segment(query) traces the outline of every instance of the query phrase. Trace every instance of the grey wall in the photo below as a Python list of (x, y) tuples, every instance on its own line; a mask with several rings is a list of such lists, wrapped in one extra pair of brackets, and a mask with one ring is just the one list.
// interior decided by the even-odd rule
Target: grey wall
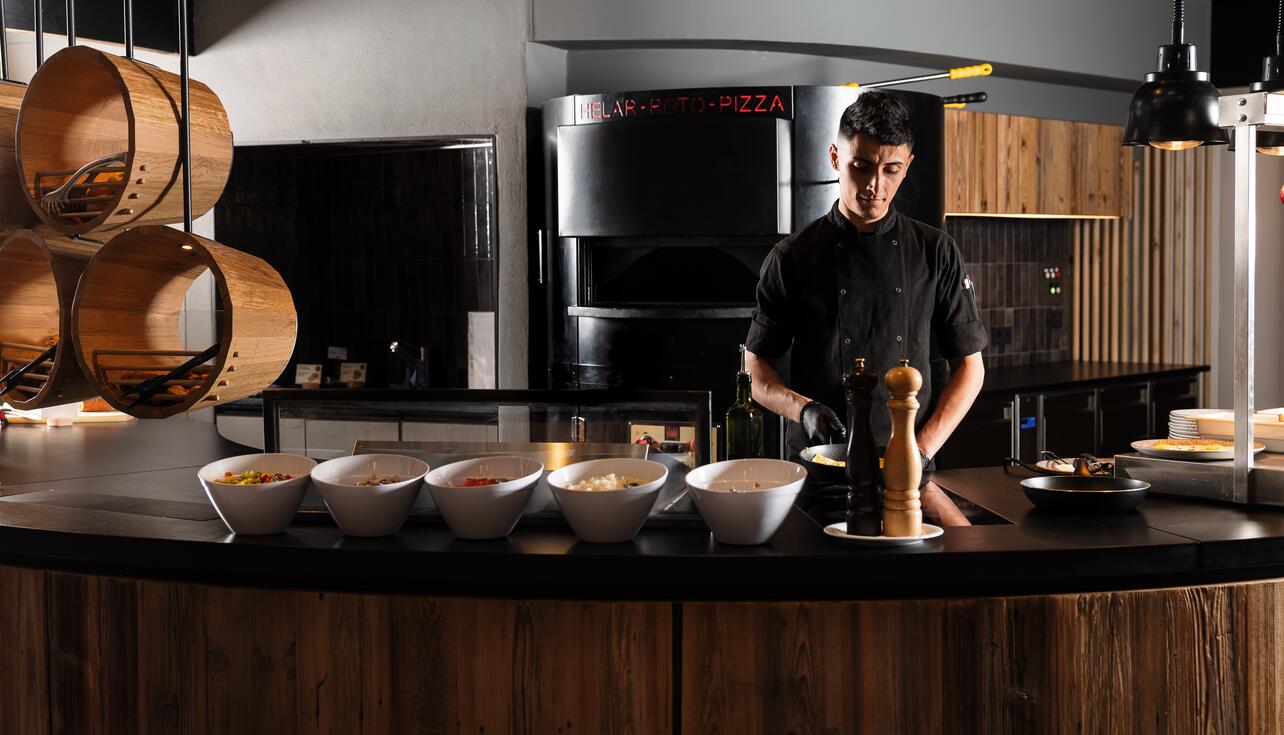
[(279, 0), (220, 0), (199, 4), (196, 21), (201, 53), (192, 60), (192, 75), (210, 85), (222, 98), (238, 141), (252, 142), (477, 134), (496, 135), (499, 207), (500, 279), (500, 379), (502, 387), (523, 387), (527, 382), (526, 281), (525, 41), (529, 38), (530, 7), (527, 0)]
[[(1280, 199), (1280, 189), (1284, 182), (1284, 159), (1259, 154), (1256, 159), (1258, 170), (1256, 190), (1257, 222), (1257, 241), (1256, 316), (1255, 405), (1260, 408), (1284, 406), (1284, 287), (1284, 206)], [(1234, 403), (1234, 205), (1234, 154), (1224, 151), (1218, 154), (1218, 199), (1215, 203), (1216, 210), (1213, 276), (1215, 287), (1212, 321), (1215, 326), (1216, 341), (1213, 346), (1213, 403), (1222, 408), (1232, 408)]]
[[(534, 40), (550, 42), (640, 42), (658, 40), (715, 40), (820, 44), (860, 49), (868, 59), (894, 52), (927, 53), (941, 56), (1120, 79), (1137, 79), (1154, 64), (1156, 46), (1167, 39), (1172, 3), (1168, 0), (905, 0), (890, 2), (870, 0), (697, 0), (532, 0)], [(1187, 38), (1208, 50), (1211, 0), (1187, 1)]]

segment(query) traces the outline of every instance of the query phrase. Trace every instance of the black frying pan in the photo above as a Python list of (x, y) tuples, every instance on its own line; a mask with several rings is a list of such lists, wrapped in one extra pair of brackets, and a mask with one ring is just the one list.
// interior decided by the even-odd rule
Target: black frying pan
[(1122, 513), (1131, 510), (1145, 497), (1150, 486), (1147, 482), (1125, 478), (1090, 476), (1041, 476), (1022, 480), (1021, 485), (1027, 497), (1039, 508), (1056, 512), (1090, 514)]
[(846, 484), (845, 467), (836, 467), (815, 462), (814, 458), (819, 455), (838, 461), (846, 462), (847, 446), (844, 442), (834, 444), (818, 445), (806, 448), (801, 451), (799, 457), (801, 464), (807, 469), (809, 481), (826, 485)]

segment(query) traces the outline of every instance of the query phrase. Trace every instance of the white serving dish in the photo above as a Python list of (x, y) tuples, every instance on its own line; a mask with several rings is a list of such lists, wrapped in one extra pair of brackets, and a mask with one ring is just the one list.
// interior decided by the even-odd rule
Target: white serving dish
[[(501, 456), (464, 460), (439, 467), (428, 474), (425, 480), (434, 501), (454, 535), (463, 539), (492, 539), (506, 537), (518, 522), (544, 469), (543, 463), (530, 458), (511, 456)], [(467, 477), (513, 478), (498, 484), (474, 487), (461, 487)]]
[[(632, 540), (643, 525), (668, 477), (668, 468), (658, 462), (629, 458), (614, 458), (587, 461), (569, 465), (548, 475), (548, 484), (563, 514), (578, 538), (584, 541), (596, 543), (618, 543)], [(638, 478), (644, 484), (628, 489), (605, 491), (572, 490), (568, 486), (594, 477), (612, 474)]]
[(753, 545), (767, 542), (784, 520), (807, 477), (805, 468), (793, 462), (770, 459), (742, 459), (719, 462), (699, 467), (688, 473), (686, 481), (693, 492), (696, 505), (718, 543), (738, 545)]
[[(1202, 417), (1198, 419), (1199, 431), (1204, 436), (1214, 438), (1233, 439), (1234, 433), (1234, 422), (1232, 418), (1210, 417)], [(1279, 445), (1284, 445), (1284, 422), (1259, 420), (1255, 415), (1253, 425), (1254, 440), (1266, 443), (1270, 441)], [(1274, 452), (1280, 449), (1270, 449), (1270, 443), (1267, 448)]]
[[(422, 490), (423, 478), (430, 468), (423, 460), (395, 454), (363, 454), (332, 459), (317, 465), (311, 472), (311, 478), (327, 508), (344, 535), (359, 537), (375, 537), (395, 534), (404, 523), (414, 502)], [(373, 474), (399, 476), (399, 482), (360, 488), (357, 483)]]
[[(226, 525), (233, 533), (241, 535), (268, 535), (282, 532), (288, 527), (297, 511), (310, 483), (310, 472), (316, 465), (316, 461), (301, 455), (276, 453), (237, 456), (216, 461), (202, 467), (197, 473), (210, 501)], [(214, 482), (229, 472), (236, 474), (250, 470), (285, 473), (292, 476), (291, 480), (257, 485), (233, 485)]]

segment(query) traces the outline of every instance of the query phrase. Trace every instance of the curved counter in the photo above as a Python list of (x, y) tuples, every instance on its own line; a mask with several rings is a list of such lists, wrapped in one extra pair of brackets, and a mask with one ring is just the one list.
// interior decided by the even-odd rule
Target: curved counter
[(902, 549), (856, 549), (829, 541), (812, 521), (796, 511), (768, 546), (743, 548), (716, 545), (702, 528), (648, 528), (630, 545), (579, 544), (565, 527), (522, 527), (504, 542), (459, 542), (441, 525), (418, 523), (386, 539), (346, 539), (328, 522), (297, 523), (278, 537), (230, 536), (193, 478), (196, 466), (246, 450), (219, 438), (209, 422), (177, 419), (120, 426), (11, 427), (0, 433), (0, 620), (10, 639), (0, 653), (0, 697), (0, 721), (18, 722), (18, 731), (121, 732), (382, 731), (590, 732), (979, 731), (1170, 731), (1200, 721), (1215, 731), (1278, 729), (1284, 683), (1284, 539), (1284, 514), (1153, 497), (1127, 517), (1052, 518), (1033, 511), (1013, 478), (996, 469), (939, 472), (934, 481), (1010, 523), (947, 529), (942, 538)]

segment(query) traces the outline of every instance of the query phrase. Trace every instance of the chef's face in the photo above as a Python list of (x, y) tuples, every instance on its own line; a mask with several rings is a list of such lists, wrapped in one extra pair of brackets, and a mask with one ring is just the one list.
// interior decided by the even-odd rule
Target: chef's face
[(895, 146), (883, 145), (863, 134), (856, 134), (849, 140), (839, 139), (830, 149), (831, 166), (838, 172), (841, 202), (848, 216), (853, 216), (860, 222), (872, 224), (886, 215), (888, 208), (905, 177), (913, 156), (907, 143)]

